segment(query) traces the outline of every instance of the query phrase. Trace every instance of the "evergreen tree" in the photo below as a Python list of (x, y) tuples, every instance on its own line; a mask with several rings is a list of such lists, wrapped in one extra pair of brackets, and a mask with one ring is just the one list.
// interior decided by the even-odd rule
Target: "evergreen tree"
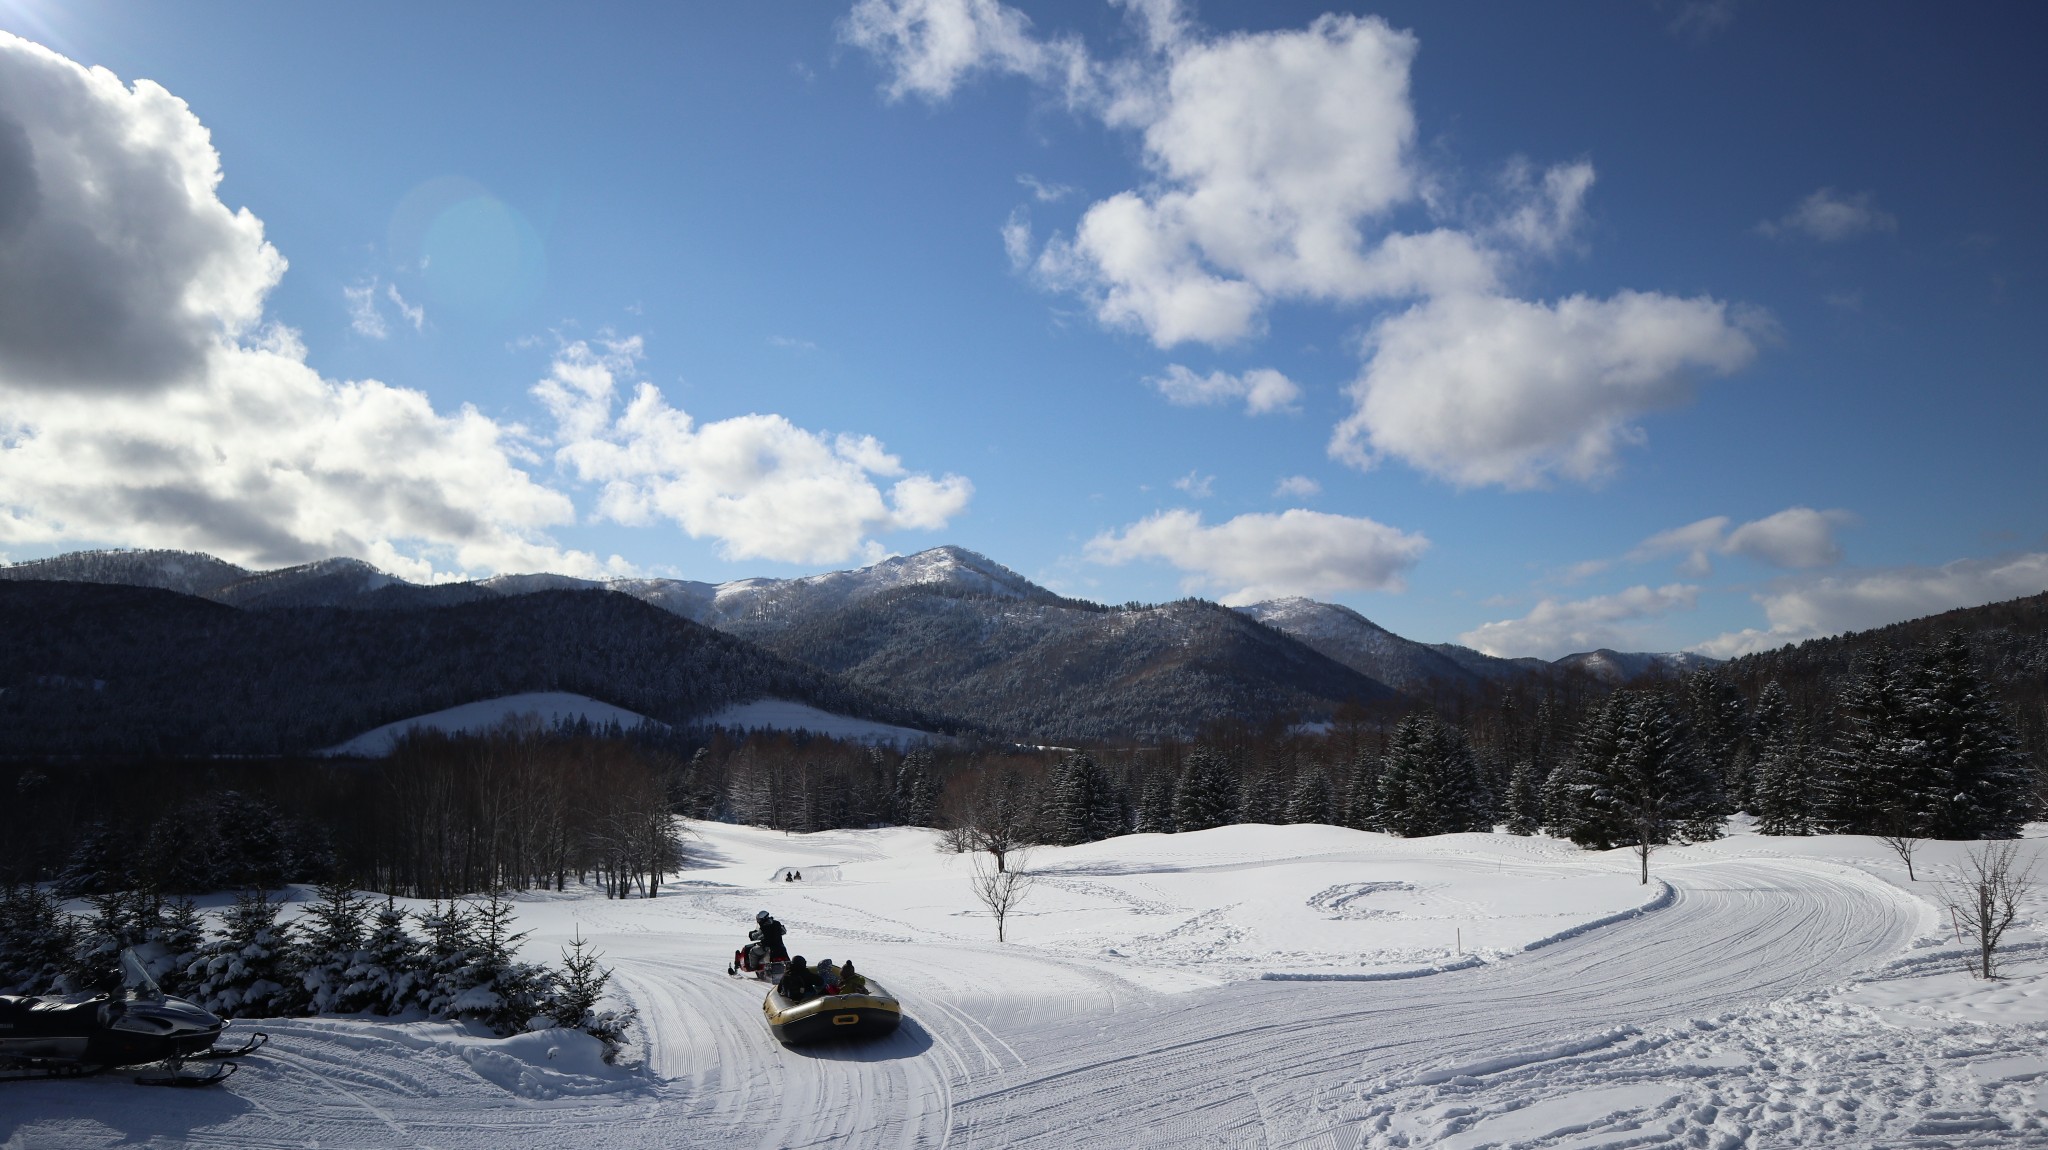
[(1345, 785), (1343, 825), (1354, 829), (1371, 831), (1382, 829), (1378, 816), (1380, 782), (1382, 763), (1366, 747), (1360, 747), (1353, 758)]
[(437, 900), (417, 916), (424, 936), (418, 971), (420, 1002), (431, 1018), (451, 1017), (456, 1011), (456, 1003), (472, 986), (469, 977), (474, 965), (474, 937), (470, 912), (463, 904), (451, 899), (445, 904)]
[(1333, 798), (1327, 775), (1320, 769), (1311, 766), (1300, 773), (1286, 809), (1286, 821), (1291, 824), (1335, 824), (1336, 818), (1333, 808)]
[(166, 994), (188, 998), (198, 991), (189, 971), (204, 949), (206, 941), (205, 925), (196, 903), (188, 897), (180, 897), (165, 904), (154, 933), (149, 938), (149, 954), (144, 964)]
[(1090, 755), (1082, 752), (1068, 756), (1057, 769), (1047, 815), (1046, 839), (1056, 844), (1071, 845), (1099, 840), (1123, 833), (1122, 804), (1114, 783)]
[(1159, 770), (1147, 778), (1138, 807), (1136, 833), (1172, 833), (1176, 830), (1173, 813), (1174, 778)]
[(1551, 832), (1587, 849), (1608, 850), (1624, 839), (1629, 831), (1620, 819), (1605, 785), (1620, 752), (1631, 697), (1617, 692), (1588, 712), (1575, 739), (1570, 758), (1558, 764), (1547, 778), (1543, 798), (1545, 824)]
[(898, 823), (906, 826), (929, 827), (936, 824), (937, 792), (933, 776), (933, 757), (928, 747), (917, 747), (906, 756), (898, 772), (895, 796)]
[(1660, 692), (1618, 693), (1587, 721), (1562, 788), (1568, 810), (1565, 834), (1582, 845), (1604, 850), (1616, 845), (1634, 845), (1641, 859), (1643, 882), (1647, 882), (1649, 854), (1657, 845), (1719, 833), (1722, 805), (1717, 781), (1689, 746), (1682, 725)]
[(1235, 822), (1247, 824), (1273, 824), (1281, 822), (1284, 806), (1279, 783), (1269, 770), (1258, 773), (1241, 787), (1239, 805)]
[(546, 1008), (547, 1017), (554, 1025), (584, 1031), (604, 1043), (608, 1063), (618, 1053), (627, 1038), (629, 1028), (636, 1019), (636, 1012), (631, 1008), (607, 1011), (598, 1009), (612, 973), (598, 964), (602, 954), (588, 947), (578, 931), (570, 948), (563, 951), (562, 971), (554, 980), (554, 989)]
[(304, 997), (294, 989), (298, 984), (291, 967), (293, 924), (278, 921), (283, 902), (271, 902), (261, 890), (241, 893), (223, 915), (218, 935), (204, 947), (187, 973), (195, 983), (200, 1005), (224, 1017), (276, 1017), (298, 1013)]
[(1230, 824), (1237, 806), (1234, 783), (1229, 766), (1220, 756), (1204, 748), (1196, 748), (1186, 757), (1173, 797), (1173, 819), (1176, 830), (1183, 832), (1203, 830)]
[(253, 890), (272, 890), (294, 876), (289, 828), (273, 806), (261, 798), (232, 790), (222, 793), (215, 802), (216, 882)]
[(108, 993), (117, 993), (125, 986), (126, 976), (121, 959), (122, 951), (144, 944), (160, 926), (161, 900), (140, 891), (117, 891), (95, 895), (89, 900), (93, 910), (84, 924), (73, 982), (80, 987)]
[(527, 933), (513, 931), (514, 906), (497, 891), (471, 904), (466, 915), (467, 961), (447, 985), (436, 989), (448, 994), (443, 1014), (479, 1020), (501, 1035), (526, 1030), (529, 1021), (542, 1014), (553, 989), (549, 972), (541, 966), (517, 961), (516, 952)]
[(0, 889), (0, 993), (30, 995), (57, 993), (66, 987), (79, 944), (77, 919), (65, 911), (56, 895), (34, 886), (10, 884)]
[(1742, 748), (1744, 728), (1744, 708), (1741, 695), (1718, 668), (1700, 667), (1686, 679), (1686, 709), (1695, 747), (1707, 769), (1721, 779), (1724, 794), (1738, 800), (1742, 797)]
[(1842, 833), (1923, 836), (1930, 832), (1927, 815), (1938, 791), (1927, 768), (1927, 757), (1909, 729), (1912, 690), (1906, 674), (1899, 668), (1891, 651), (1879, 647), (1852, 676), (1838, 699), (1843, 728), (1828, 757), (1835, 785), (1830, 789), (1828, 823)]
[(2018, 837), (2029, 813), (2031, 777), (2012, 728), (1977, 669), (1964, 633), (1953, 630), (1923, 651), (1910, 702), (1911, 726), (1925, 753), (1936, 789), (1925, 815), (1934, 837), (1958, 840)]
[(1510, 775), (1505, 804), (1505, 829), (1511, 834), (1527, 836), (1536, 833), (1543, 825), (1543, 779), (1533, 759), (1526, 758), (1517, 763)]
[(363, 987), (367, 1010), (386, 1015), (398, 1014), (426, 1005), (422, 975), (426, 962), (422, 942), (407, 929), (408, 916), (390, 897), (375, 911), (369, 933), (363, 945), (363, 962), (357, 980)]
[(126, 833), (102, 822), (92, 825), (79, 837), (65, 866), (56, 880), (57, 890), (68, 897), (88, 896), (127, 889), (131, 885), (126, 862)]
[(1754, 793), (1759, 832), (1767, 835), (1800, 836), (1814, 834), (1825, 814), (1825, 799), (1814, 749), (1807, 725), (1795, 716), (1781, 725), (1771, 745), (1765, 748)]
[(313, 1014), (350, 1013), (370, 1009), (376, 1002), (376, 988), (366, 980), (366, 918), (370, 905), (345, 880), (331, 879), (318, 887), (319, 898), (299, 920), (297, 967)]
[(1745, 741), (1737, 756), (1732, 784), (1725, 787), (1729, 802), (1736, 810), (1756, 813), (1757, 801), (1755, 792), (1763, 771), (1765, 760), (1791, 718), (1791, 702), (1778, 681), (1772, 678), (1762, 689), (1749, 716)]
[(1376, 822), (1389, 833), (1410, 837), (1491, 829), (1491, 803), (1481, 766), (1461, 732), (1430, 715), (1417, 713), (1404, 720), (1397, 729), (1381, 771)]

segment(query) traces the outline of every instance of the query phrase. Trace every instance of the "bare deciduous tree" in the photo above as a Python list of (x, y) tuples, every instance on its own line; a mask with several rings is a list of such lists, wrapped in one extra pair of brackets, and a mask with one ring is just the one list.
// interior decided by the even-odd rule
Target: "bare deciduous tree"
[(1997, 977), (1996, 952), (2003, 934), (2018, 916), (2019, 905), (2033, 889), (2033, 860), (2021, 860), (2018, 840), (2005, 840), (1986, 843), (1969, 851), (1966, 861), (1946, 888), (1947, 903), (1964, 931), (1975, 941), (1978, 953), (1972, 972), (1987, 980)]
[(990, 912), (996, 923), (999, 942), (1006, 940), (1006, 919), (1034, 886), (1036, 876), (1029, 872), (1030, 850), (1019, 847), (1008, 851), (1007, 865), (985, 858), (978, 852), (971, 861), (972, 869), (970, 880), (974, 895)]
[(1908, 869), (1909, 881), (1917, 881), (1914, 865), (1914, 855), (1925, 840), (1909, 832), (1886, 833), (1875, 836), (1899, 856)]
[(1033, 806), (1027, 799), (1022, 779), (1014, 770), (1005, 770), (991, 779), (979, 773), (966, 779), (947, 796), (946, 829), (941, 845), (957, 853), (970, 851), (985, 852), (992, 857), (997, 874), (1008, 870), (1010, 856), (1029, 842)]

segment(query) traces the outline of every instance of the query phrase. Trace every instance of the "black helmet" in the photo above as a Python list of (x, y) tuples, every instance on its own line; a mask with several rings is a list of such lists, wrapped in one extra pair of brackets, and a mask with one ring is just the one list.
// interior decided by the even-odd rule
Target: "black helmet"
[(756, 921), (764, 921), (770, 918), (769, 912), (765, 910), (757, 911), (756, 917)]
[(805, 958), (801, 955), (795, 955), (791, 960), (791, 966), (795, 968), (801, 968), (805, 966)]

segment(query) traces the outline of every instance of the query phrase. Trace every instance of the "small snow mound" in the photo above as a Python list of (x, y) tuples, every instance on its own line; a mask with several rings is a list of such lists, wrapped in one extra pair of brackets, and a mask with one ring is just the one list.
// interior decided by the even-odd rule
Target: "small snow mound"
[(613, 1093), (633, 1088), (638, 1078), (632, 1070), (604, 1063), (604, 1043), (582, 1032), (564, 1029), (550, 1029), (518, 1035), (494, 1042), (460, 1046), (461, 1057), (485, 1079), (521, 1097), (541, 1100)]
[(840, 880), (840, 866), (836, 864), (806, 864), (779, 867), (770, 878), (770, 882), (836, 882)]

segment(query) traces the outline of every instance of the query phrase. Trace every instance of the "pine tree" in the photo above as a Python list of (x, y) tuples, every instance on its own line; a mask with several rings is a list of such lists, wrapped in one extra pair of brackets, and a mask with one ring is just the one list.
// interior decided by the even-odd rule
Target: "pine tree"
[(1511, 834), (1527, 836), (1535, 834), (1543, 824), (1543, 807), (1542, 803), (1543, 779), (1533, 759), (1526, 758), (1517, 763), (1510, 775), (1505, 806), (1505, 829)]
[(89, 896), (127, 889), (131, 884), (126, 863), (126, 833), (103, 822), (89, 827), (78, 839), (66, 864), (56, 881), (57, 891), (69, 897)]
[(198, 991), (188, 971), (200, 956), (206, 942), (205, 925), (196, 903), (190, 897), (181, 897), (165, 904), (155, 931), (148, 940), (151, 952), (144, 964), (166, 994), (187, 998)]
[(160, 926), (161, 901), (147, 893), (115, 891), (91, 896), (92, 912), (85, 921), (73, 981), (81, 987), (111, 993), (120, 991), (126, 982), (121, 957), (122, 951), (144, 944)]
[(929, 748), (919, 747), (906, 756), (898, 772), (895, 799), (898, 821), (905, 826), (929, 827), (936, 824), (936, 790), (933, 778), (933, 757)]
[(1909, 729), (1912, 688), (1890, 650), (1878, 648), (1851, 677), (1838, 699), (1844, 727), (1828, 756), (1833, 780), (1827, 822), (1842, 833), (1927, 835), (1928, 810), (1936, 791), (1927, 769), (1927, 756)]
[(1173, 833), (1176, 829), (1173, 816), (1174, 778), (1160, 771), (1148, 777), (1138, 806), (1136, 833)]
[(1722, 809), (1718, 783), (1688, 744), (1682, 726), (1661, 692), (1617, 693), (1587, 721), (1563, 786), (1568, 821), (1564, 833), (1582, 845), (1604, 850), (1616, 845), (1635, 845), (1641, 861), (1643, 882), (1647, 883), (1649, 855), (1657, 845), (1717, 833)]
[(1376, 821), (1389, 833), (1410, 837), (1491, 829), (1491, 802), (1481, 766), (1461, 732), (1430, 715), (1418, 714), (1405, 719), (1396, 730), (1381, 772)]
[(1383, 829), (1378, 819), (1378, 806), (1382, 763), (1366, 747), (1360, 747), (1353, 758), (1345, 785), (1343, 825), (1353, 829), (1371, 831)]
[(1280, 786), (1271, 772), (1260, 772), (1241, 788), (1239, 805), (1235, 821), (1244, 824), (1273, 824), (1281, 821), (1283, 808)]
[(1230, 824), (1237, 806), (1234, 783), (1228, 764), (1219, 756), (1203, 748), (1197, 748), (1187, 755), (1173, 798), (1173, 818), (1176, 829), (1181, 832), (1199, 831)]
[(541, 1014), (552, 990), (550, 973), (543, 967), (517, 961), (516, 952), (527, 933), (513, 931), (514, 906), (497, 891), (471, 903), (462, 919), (466, 960), (445, 982), (436, 985), (436, 994), (446, 1002), (437, 1013), (480, 1021), (501, 1035), (525, 1030), (530, 1020)]
[(1978, 671), (1965, 634), (1952, 630), (1923, 652), (1910, 703), (1911, 724), (1924, 749), (1938, 790), (1927, 808), (1927, 822), (1935, 837), (1958, 840), (2018, 837), (2027, 818), (2032, 778), (2012, 728)]
[(463, 904), (451, 899), (445, 904), (437, 900), (417, 916), (424, 936), (419, 969), (420, 1000), (430, 1017), (445, 1018), (454, 1014), (456, 1001), (472, 987), (468, 977), (474, 963), (474, 939), (470, 912)]
[(1700, 667), (1685, 680), (1685, 709), (1695, 748), (1705, 768), (1721, 779), (1724, 795), (1739, 796), (1741, 792), (1741, 749), (1744, 727), (1744, 708), (1741, 695), (1717, 667)]
[(60, 992), (67, 984), (79, 944), (77, 919), (65, 911), (56, 895), (34, 886), (10, 884), (0, 889), (0, 993), (34, 995)]
[(604, 1042), (606, 1062), (611, 1061), (622, 1047), (637, 1016), (632, 1007), (604, 1012), (598, 1008), (612, 973), (599, 965), (601, 953), (587, 947), (578, 930), (569, 949), (563, 951), (561, 973), (554, 978), (552, 993), (546, 1006), (546, 1014), (554, 1025), (583, 1031)]
[(1723, 788), (1733, 809), (1755, 813), (1757, 803), (1755, 790), (1760, 780), (1765, 759), (1791, 717), (1791, 702), (1780, 684), (1773, 678), (1762, 689), (1749, 716), (1744, 742), (1736, 755), (1732, 781)]
[(1759, 832), (1766, 835), (1801, 836), (1814, 834), (1823, 816), (1825, 795), (1821, 786), (1818, 765), (1807, 726), (1795, 716), (1781, 725), (1773, 742), (1764, 751), (1754, 793)]
[(386, 902), (375, 911), (370, 931), (363, 945), (363, 963), (356, 980), (363, 986), (367, 1010), (386, 1015), (400, 1014), (426, 1004), (421, 976), (427, 961), (422, 942), (407, 929), (408, 915), (387, 896)]
[(1286, 819), (1289, 824), (1334, 824), (1336, 820), (1328, 777), (1321, 769), (1311, 767), (1301, 772), (1287, 806)]
[(375, 1003), (375, 988), (364, 980), (366, 921), (369, 905), (345, 880), (333, 879), (318, 886), (319, 900), (298, 920), (299, 932), (297, 965), (312, 1013), (351, 1013), (368, 1009)]
[(271, 902), (261, 890), (242, 893), (223, 915), (218, 934), (202, 950), (189, 971), (202, 1006), (224, 1017), (276, 1017), (299, 1012), (304, 997), (294, 989), (298, 984), (291, 967), (293, 924), (278, 921), (283, 902)]
[(1069, 845), (1095, 841), (1123, 833), (1121, 800), (1112, 781), (1090, 755), (1083, 752), (1068, 756), (1057, 768), (1047, 816), (1047, 838), (1056, 844)]

